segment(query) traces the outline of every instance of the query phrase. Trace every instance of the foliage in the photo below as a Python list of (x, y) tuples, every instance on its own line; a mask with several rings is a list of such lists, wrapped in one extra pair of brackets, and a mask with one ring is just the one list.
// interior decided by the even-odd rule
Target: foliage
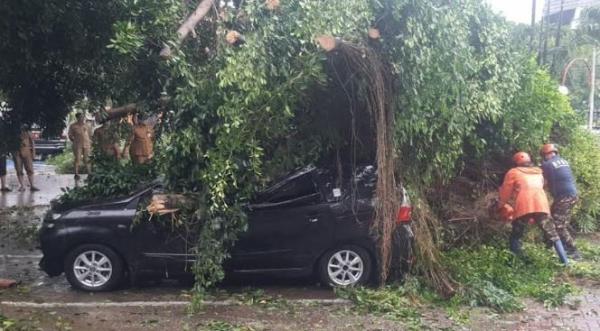
[(444, 1), (384, 1), (384, 5), (380, 10), (382, 32), (387, 38), (384, 44), (387, 56), (397, 75), (398, 102), (397, 139), (403, 159), (410, 160), (404, 166), (412, 177), (419, 178), (427, 184), (433, 181), (448, 181), (462, 166), (463, 147), (467, 141), (479, 147), (486, 142), (475, 135), (476, 126), (484, 120), (493, 120), (502, 116), (504, 100), (510, 100), (518, 89), (517, 74), (508, 38), (508, 29), (503, 20), (478, 1), (468, 1), (457, 4), (448, 4)]
[[(160, 172), (172, 191), (199, 193), (197, 209), (188, 216), (199, 234), (194, 268), (197, 293), (223, 278), (222, 264), (234, 242), (247, 226), (242, 207), (270, 178), (306, 163), (334, 164), (340, 154), (369, 149), (373, 142), (365, 138), (358, 147), (347, 143), (356, 135), (354, 111), (364, 106), (365, 86), (335, 51), (325, 56), (313, 40), (320, 35), (331, 35), (358, 46), (372, 49), (392, 68), (394, 107), (396, 113), (395, 134), (401, 174), (416, 181), (416, 187), (437, 188), (439, 183), (447, 183), (473, 159), (481, 163), (524, 147), (532, 152), (558, 128), (563, 136), (571, 120), (572, 113), (549, 77), (525, 56), (513, 53), (508, 24), (479, 0), (457, 1), (430, 0), (334, 1), (300, 0), (282, 1), (277, 10), (269, 10), (263, 1), (219, 2), (196, 29), (197, 36), (177, 45), (175, 29), (194, 7), (193, 1), (115, 0), (98, 3), (47, 1), (39, 4), (27, 1), (10, 8), (10, 19), (1, 30), (8, 38), (0, 38), (0, 81), (14, 111), (22, 120), (52, 126), (44, 117), (60, 118), (77, 98), (89, 97), (91, 106), (135, 102), (139, 111), (147, 114), (165, 112), (166, 123), (156, 145), (156, 164), (145, 167), (99, 162), (84, 186), (67, 191), (57, 202), (66, 205), (84, 199), (95, 199), (129, 193), (144, 179), (151, 179)], [(488, 278), (479, 284), (474, 298), (497, 296), (484, 303), (501, 307), (512, 305), (505, 285)], [(231, 29), (243, 34), (245, 42), (235, 47), (224, 42), (223, 35)], [(366, 32), (371, 25), (381, 30), (380, 40), (368, 40)], [(165, 62), (158, 53), (167, 44), (174, 55)], [(49, 107), (40, 103), (42, 92), (51, 102)], [(370, 118), (359, 118), (362, 126), (371, 127)], [(435, 218), (435, 210), (427, 206), (423, 209)], [(85, 29), (87, 21), (99, 22)], [(429, 243), (437, 245), (432, 234)]]
[(581, 128), (577, 128), (565, 146), (561, 149), (561, 153), (570, 164), (576, 178), (579, 197), (580, 201), (574, 213), (573, 221), (581, 232), (590, 232), (595, 231), (599, 228), (600, 210), (600, 171), (600, 143), (597, 136)]
[(510, 152), (519, 150), (529, 152), (533, 157), (537, 156), (541, 144), (550, 140), (553, 134), (559, 131), (562, 136), (569, 136), (569, 131), (576, 126), (575, 114), (571, 108), (566, 97), (559, 93), (556, 87), (556, 83), (545, 70), (540, 69), (532, 59), (525, 61), (519, 67), (519, 83), (520, 89), (513, 99), (508, 100), (505, 106), (504, 114), (497, 122), (492, 125), (493, 129), (486, 132), (482, 130), (482, 135), (487, 141), (488, 152), (486, 156), (488, 158), (495, 153)]
[(210, 321), (207, 325), (199, 327), (198, 330), (205, 331), (254, 331), (255, 329), (250, 326), (245, 326), (235, 325), (225, 321), (221, 321), (213, 320), (214, 321)]
[(11, 109), (6, 118), (17, 127), (20, 122), (30, 124), (35, 123), (41, 126), (50, 135), (59, 133), (64, 126), (63, 120), (69, 111), (69, 107), (77, 100), (87, 95), (91, 97), (104, 90), (102, 77), (109, 54), (105, 48), (113, 32), (111, 27), (113, 19), (119, 15), (119, 8), (111, 1), (61, 1), (10, 0), (1, 2), (0, 9), (4, 17), (0, 25), (0, 89), (4, 93)]
[(58, 198), (52, 201), (53, 208), (58, 211), (62, 210), (66, 210), (85, 202), (89, 202), (102, 201), (103, 199), (124, 196), (131, 193), (136, 190), (144, 187), (157, 178), (154, 164), (150, 163), (142, 165), (134, 165), (129, 162), (119, 162), (111, 160), (106, 160), (96, 159), (94, 163), (94, 172), (86, 178), (85, 185), (77, 187), (64, 189), (64, 193)]
[[(46, 163), (54, 166), (57, 174), (74, 174), (74, 154), (70, 148), (66, 148), (62, 153), (54, 155), (50, 157), (46, 160)], [(85, 174), (86, 169), (85, 167), (81, 167), (80, 171)]]
[(353, 302), (357, 310), (361, 313), (371, 313), (385, 316), (391, 319), (400, 320), (407, 322), (410, 329), (419, 330), (421, 326), (420, 314), (415, 308), (412, 302), (409, 300), (407, 288), (395, 285), (391, 285), (379, 289), (359, 288), (336, 289), (336, 293), (341, 297), (349, 300)]
[(563, 304), (566, 296), (574, 292), (574, 288), (571, 284), (565, 283), (557, 277), (562, 268), (551, 251), (535, 245), (527, 245), (525, 250), (530, 262), (526, 262), (516, 257), (508, 250), (486, 245), (474, 250), (462, 250), (456, 249), (445, 253), (445, 261), (453, 275), (464, 286), (460, 295), (466, 304), (487, 306), (501, 312), (519, 311), (525, 307), (519, 302), (517, 298), (530, 296), (542, 302), (549, 307), (553, 307)]

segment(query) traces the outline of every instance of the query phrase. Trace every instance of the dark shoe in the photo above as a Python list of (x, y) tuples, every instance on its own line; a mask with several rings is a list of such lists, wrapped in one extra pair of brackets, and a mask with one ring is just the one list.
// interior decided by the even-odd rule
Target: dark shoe
[(31, 192), (39, 191), (40, 189), (34, 186), (31, 186), (30, 189)]
[(19, 193), (20, 192), (24, 192), (25, 191), (25, 187), (21, 186), (18, 188)]
[(571, 249), (567, 249), (567, 256), (571, 258), (573, 260), (578, 261), (582, 260), (582, 257), (579, 251), (575, 248), (569, 248)]
[(11, 192), (12, 190), (7, 187), (2, 187), (0, 190), (0, 192)]

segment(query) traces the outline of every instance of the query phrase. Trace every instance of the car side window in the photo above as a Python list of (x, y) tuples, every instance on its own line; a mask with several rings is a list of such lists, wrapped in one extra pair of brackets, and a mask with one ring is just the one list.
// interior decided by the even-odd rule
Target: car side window
[(313, 181), (311, 173), (307, 173), (287, 181), (283, 181), (276, 184), (259, 195), (257, 203), (253, 204), (253, 208), (261, 208), (278, 207), (319, 203), (322, 199), (321, 194), (318, 189), (317, 184)]

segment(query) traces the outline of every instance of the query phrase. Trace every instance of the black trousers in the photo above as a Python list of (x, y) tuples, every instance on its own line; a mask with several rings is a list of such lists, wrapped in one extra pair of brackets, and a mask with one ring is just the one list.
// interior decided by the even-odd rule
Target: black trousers
[(2, 154), (0, 154), (0, 177), (5, 176), (6, 176), (7, 172), (7, 159), (6, 155)]

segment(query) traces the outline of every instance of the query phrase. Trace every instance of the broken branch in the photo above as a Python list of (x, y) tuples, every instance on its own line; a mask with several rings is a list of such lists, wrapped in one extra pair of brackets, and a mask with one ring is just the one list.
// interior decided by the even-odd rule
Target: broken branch
[(338, 47), (341, 43), (341, 40), (338, 38), (332, 37), (334, 36), (321, 35), (315, 39), (318, 44), (322, 48), (327, 52), (329, 52), (333, 50)]
[[(202, 0), (194, 11), (182, 24), (177, 31), (177, 37), (176, 44), (179, 45), (185, 40), (190, 33), (195, 34), (194, 30), (197, 25), (207, 14), (210, 10), (214, 3), (214, 0)], [(165, 45), (160, 52), (160, 57), (166, 60), (172, 57), (172, 51), (169, 45)]]

